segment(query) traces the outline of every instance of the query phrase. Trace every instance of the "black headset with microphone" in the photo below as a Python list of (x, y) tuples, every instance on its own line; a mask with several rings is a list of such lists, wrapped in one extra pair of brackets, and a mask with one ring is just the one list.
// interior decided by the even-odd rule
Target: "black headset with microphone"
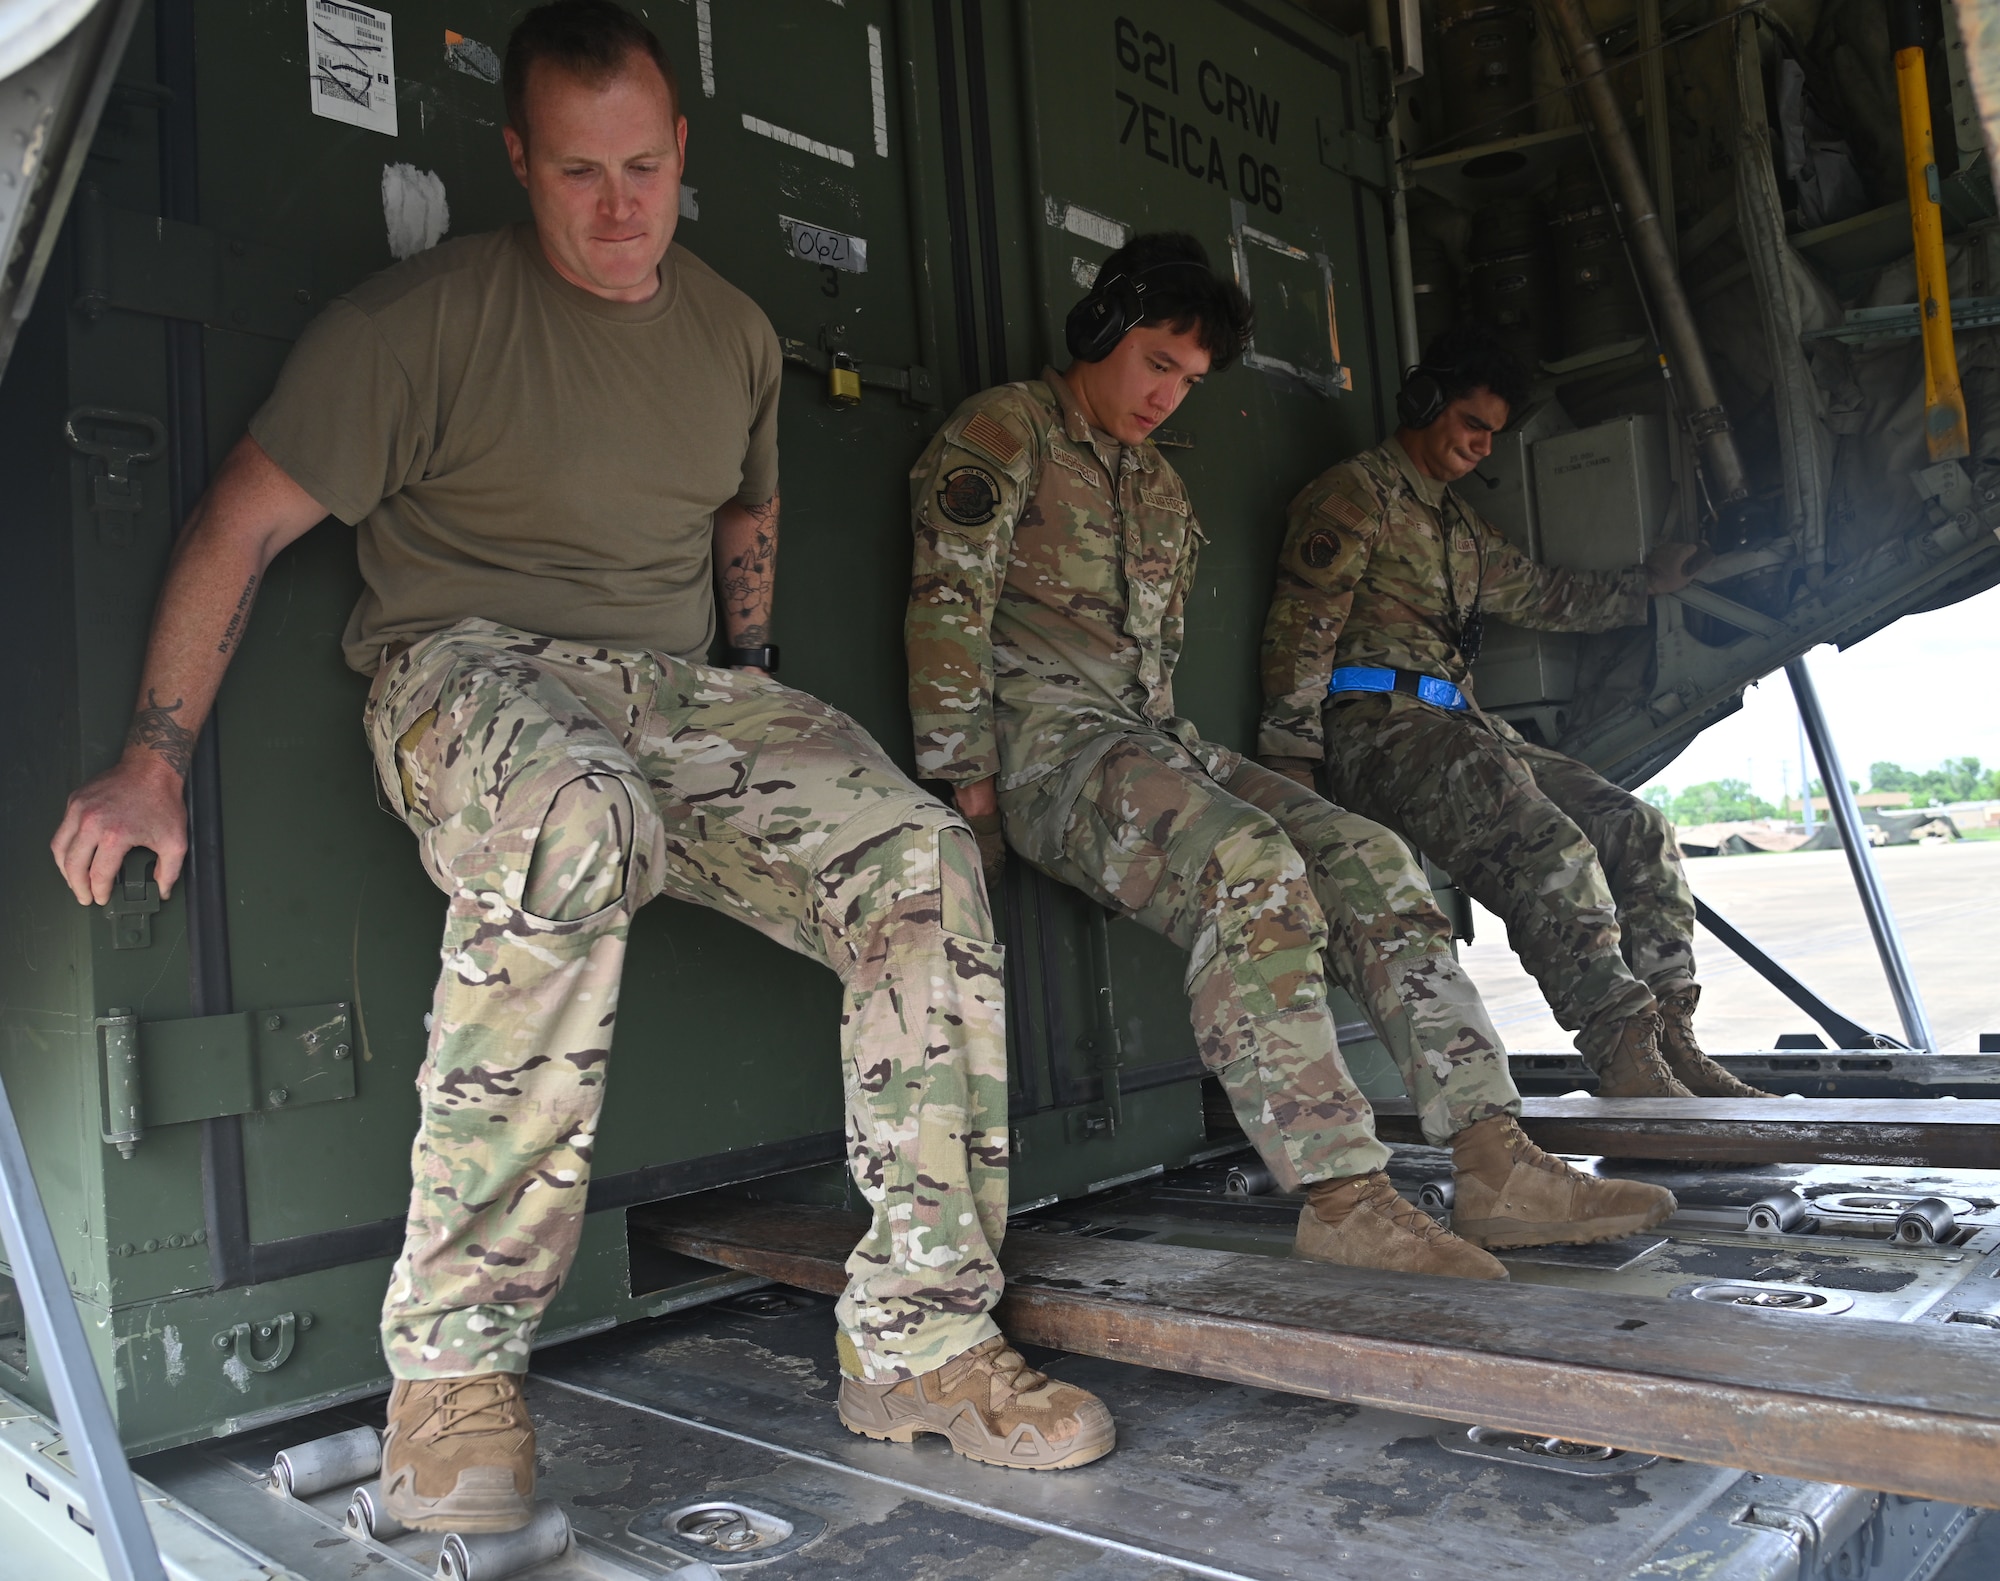
[(1132, 273), (1120, 272), (1098, 279), (1088, 294), (1074, 305), (1065, 319), (1065, 341), (1070, 354), (1077, 361), (1098, 362), (1109, 356), (1124, 335), (1147, 319), (1146, 299), (1151, 289), (1144, 283), (1148, 277), (1171, 269), (1193, 269), (1212, 274), (1208, 264), (1192, 259), (1166, 260)]
[(1408, 370), (1395, 398), (1396, 409), (1402, 425), (1411, 429), (1421, 429), (1429, 426), (1441, 416), (1449, 403), (1446, 391), (1446, 379), (1460, 371), (1460, 365), (1440, 367), (1419, 363)]

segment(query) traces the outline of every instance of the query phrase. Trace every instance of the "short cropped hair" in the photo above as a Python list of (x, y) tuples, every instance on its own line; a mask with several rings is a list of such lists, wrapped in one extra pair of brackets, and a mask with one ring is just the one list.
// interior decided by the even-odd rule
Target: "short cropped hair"
[(1489, 326), (1476, 322), (1461, 322), (1440, 332), (1424, 350), (1423, 367), (1440, 379), (1447, 402), (1457, 400), (1483, 387), (1505, 402), (1511, 414), (1520, 413), (1530, 393), (1530, 375), (1521, 362)]
[[(1119, 273), (1129, 278), (1144, 277), (1146, 324), (1168, 324), (1176, 334), (1198, 329), (1200, 343), (1211, 359), (1211, 372), (1221, 372), (1235, 362), (1245, 349), (1254, 325), (1251, 305), (1235, 282), (1212, 271), (1206, 251), (1196, 238), (1186, 233), (1161, 232), (1137, 235), (1103, 261), (1096, 279), (1104, 281)], [(1161, 268), (1181, 264), (1200, 266)]]
[(652, 62), (664, 77), (676, 115), (680, 112), (680, 89), (672, 62), (652, 29), (641, 19), (611, 0), (557, 0), (528, 11), (509, 38), (502, 70), (502, 88), (508, 124), (525, 140), (528, 136), (525, 98), (531, 69), (538, 61), (548, 63), (594, 86), (618, 76), (637, 54)]

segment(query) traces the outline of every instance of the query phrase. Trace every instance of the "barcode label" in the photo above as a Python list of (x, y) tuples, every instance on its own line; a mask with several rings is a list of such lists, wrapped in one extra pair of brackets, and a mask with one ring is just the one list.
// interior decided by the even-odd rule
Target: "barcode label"
[(398, 133), (391, 16), (386, 12), (345, 0), (307, 0), (307, 54), (312, 111), (317, 115), (394, 136)]

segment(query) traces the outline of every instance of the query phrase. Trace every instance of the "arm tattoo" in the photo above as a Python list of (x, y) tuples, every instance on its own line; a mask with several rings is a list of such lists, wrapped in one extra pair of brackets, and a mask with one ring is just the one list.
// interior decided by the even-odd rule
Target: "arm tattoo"
[(171, 704), (159, 705), (155, 692), (149, 688), (146, 705), (136, 711), (128, 736), (129, 743), (157, 752), (184, 780), (187, 776), (197, 736), (172, 717), (184, 707), (184, 698), (178, 698)]
[(732, 645), (759, 647), (769, 642), (771, 608), (774, 588), (779, 498), (775, 495), (762, 505), (744, 508), (751, 525), (750, 539), (723, 567), (720, 580), (727, 620), (727, 633)]
[(241, 639), (253, 601), (259, 578), (253, 573), (248, 580), (217, 647), (217, 653), (228, 655)]

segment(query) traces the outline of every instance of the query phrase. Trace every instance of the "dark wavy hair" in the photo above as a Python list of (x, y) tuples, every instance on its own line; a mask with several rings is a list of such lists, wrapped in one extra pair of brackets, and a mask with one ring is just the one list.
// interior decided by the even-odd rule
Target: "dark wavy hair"
[(1440, 332), (1423, 351), (1423, 367), (1441, 380), (1447, 402), (1457, 400), (1483, 387), (1506, 402), (1511, 414), (1520, 412), (1530, 392), (1530, 374), (1490, 327), (1476, 322), (1461, 322)]
[(594, 86), (625, 71), (635, 53), (653, 62), (665, 79), (676, 114), (681, 104), (677, 73), (658, 38), (642, 19), (610, 0), (557, 0), (529, 11), (510, 35), (503, 63), (502, 86), (508, 124), (524, 139), (528, 136), (524, 94), (533, 64), (545, 61)]
[[(1146, 324), (1168, 324), (1177, 334), (1198, 328), (1200, 345), (1210, 354), (1212, 372), (1222, 372), (1242, 355), (1253, 329), (1252, 307), (1234, 281), (1215, 272), (1201, 243), (1188, 233), (1161, 232), (1137, 235), (1103, 261), (1097, 277), (1101, 282), (1121, 273), (1131, 279), (1155, 269), (1145, 280)], [(1164, 264), (1195, 264), (1201, 267), (1159, 269)]]

